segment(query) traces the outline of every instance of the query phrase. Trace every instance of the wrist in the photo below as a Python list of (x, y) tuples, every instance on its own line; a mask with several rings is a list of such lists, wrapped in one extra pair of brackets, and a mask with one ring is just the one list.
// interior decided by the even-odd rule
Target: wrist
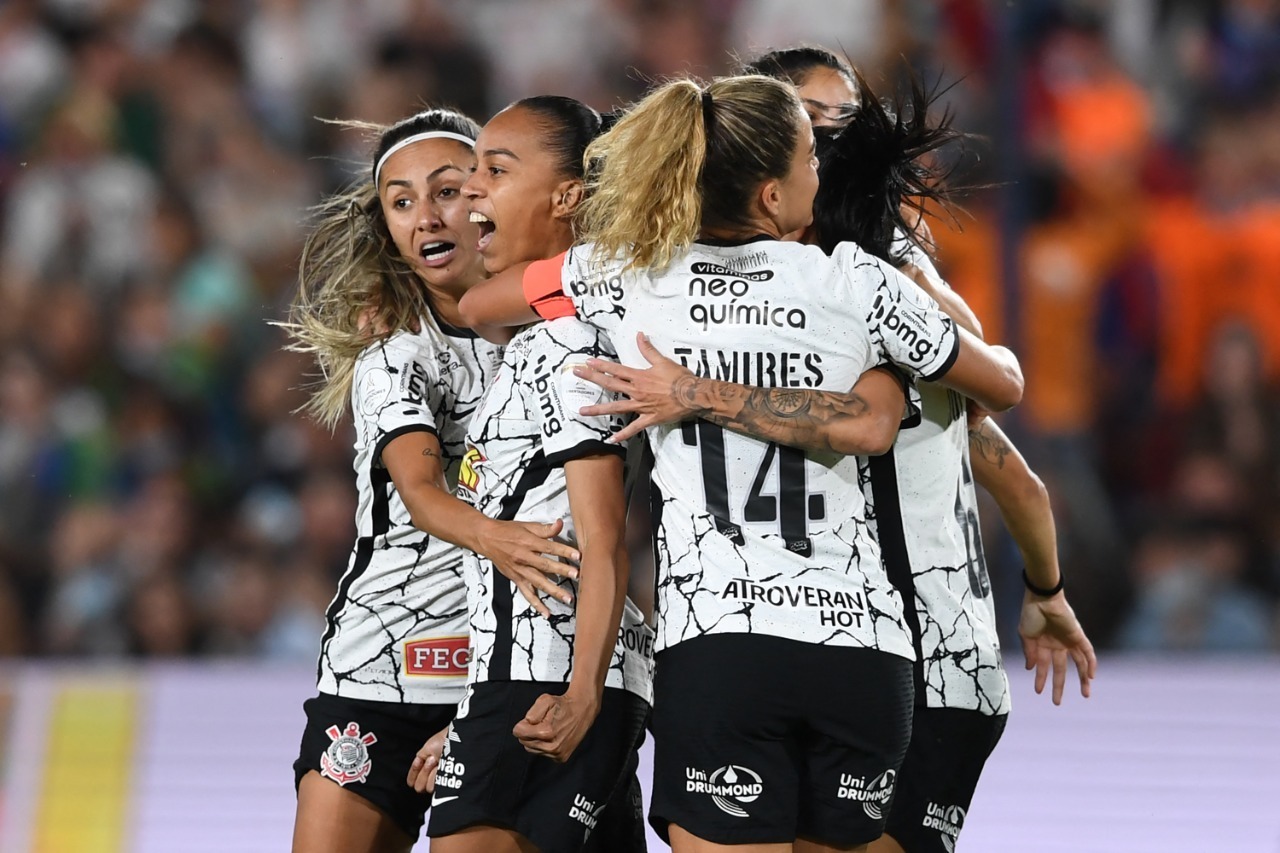
[(472, 541), (459, 543), (464, 547), (490, 559), (489, 548), (490, 540), (501, 522), (495, 520), (481, 514), (481, 518), (473, 525), (468, 525), (468, 532), (464, 533), (462, 538), (470, 539)]
[(675, 380), (672, 386), (672, 395), (686, 417), (700, 417), (708, 411), (708, 407), (702, 402), (703, 392), (703, 382), (690, 371), (686, 372)]
[(1036, 584), (1029, 577), (1025, 569), (1023, 569), (1022, 575), (1024, 586), (1029, 593), (1039, 598), (1051, 598), (1059, 594), (1063, 591), (1065, 580), (1063, 573), (1059, 569), (1057, 583), (1051, 587), (1043, 587)]
[(570, 684), (565, 694), (565, 698), (570, 700), (574, 704), (590, 710), (593, 714), (597, 712), (602, 702), (603, 687), (598, 687), (584, 679), (577, 680), (571, 679)]

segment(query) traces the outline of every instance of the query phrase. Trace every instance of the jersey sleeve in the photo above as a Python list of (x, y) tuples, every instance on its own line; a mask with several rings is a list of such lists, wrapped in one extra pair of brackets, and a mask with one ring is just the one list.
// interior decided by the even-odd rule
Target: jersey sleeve
[(407, 433), (419, 431), (430, 432), (439, 438), (429, 394), (434, 384), (431, 372), (431, 352), (410, 342), (417, 338), (402, 335), (366, 349), (357, 362), (353, 385), (353, 417), (362, 421), (362, 433), (374, 447), (372, 457), (375, 465), (382, 466), (381, 453), (392, 440)]
[(851, 290), (851, 297), (864, 317), (872, 343), (880, 359), (892, 362), (917, 377), (929, 381), (936, 380), (948, 371), (959, 354), (959, 334), (953, 321), (940, 310), (936, 302), (913, 282), (890, 265), (851, 244), (840, 244), (834, 255)]
[(876, 367), (886, 370), (897, 380), (903, 391), (905, 399), (903, 414), (901, 419), (900, 428), (905, 429), (918, 426), (922, 419), (922, 401), (917, 384), (914, 376), (892, 362), (883, 362)]
[(607, 338), (596, 329), (573, 319), (563, 319), (542, 324), (528, 360), (532, 372), (525, 381), (533, 386), (534, 398), (532, 409), (540, 431), (546, 462), (552, 466), (561, 466), (573, 459), (604, 453), (625, 456), (626, 446), (605, 443), (607, 439), (621, 428), (622, 420), (615, 416), (584, 416), (578, 413), (582, 407), (612, 401), (616, 396), (597, 385), (575, 375), (574, 368), (592, 358), (615, 359), (616, 354)]

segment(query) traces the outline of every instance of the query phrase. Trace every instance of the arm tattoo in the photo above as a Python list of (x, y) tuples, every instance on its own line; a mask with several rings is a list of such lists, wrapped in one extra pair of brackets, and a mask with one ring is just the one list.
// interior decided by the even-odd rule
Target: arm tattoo
[(422, 456), (427, 457), (435, 457), (439, 458), (439, 453), (430, 448), (424, 448), (421, 453)]
[(700, 414), (703, 408), (697, 400), (700, 382), (698, 378), (691, 374), (687, 374), (678, 378), (671, 388), (671, 395), (676, 402), (696, 414)]
[(854, 392), (842, 393), (805, 389), (777, 388), (754, 388), (718, 382), (716, 390), (722, 402), (735, 404), (727, 407), (734, 414), (728, 414), (709, 407), (702, 412), (701, 417), (730, 429), (759, 439), (802, 448), (829, 452), (833, 450), (829, 435), (830, 431), (845, 422), (865, 417), (872, 410), (865, 398)]
[(760, 398), (763, 408), (771, 414), (780, 418), (795, 418), (802, 417), (810, 412), (811, 404), (811, 399), (804, 391), (793, 389), (762, 389), (762, 393), (756, 393), (752, 395)]
[(977, 451), (984, 460), (998, 468), (1003, 468), (1005, 458), (1013, 452), (1012, 448), (1002, 436), (994, 433), (988, 427), (989, 422), (985, 419), (976, 427), (968, 430), (971, 449)]

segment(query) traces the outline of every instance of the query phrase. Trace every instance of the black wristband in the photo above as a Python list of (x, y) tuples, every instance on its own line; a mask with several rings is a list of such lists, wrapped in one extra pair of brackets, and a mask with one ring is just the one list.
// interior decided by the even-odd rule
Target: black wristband
[(1037, 596), (1046, 598), (1051, 597), (1062, 591), (1064, 587), (1064, 574), (1059, 569), (1059, 580), (1055, 586), (1050, 589), (1046, 589), (1039, 587), (1032, 582), (1024, 569), (1022, 573), (1025, 588)]

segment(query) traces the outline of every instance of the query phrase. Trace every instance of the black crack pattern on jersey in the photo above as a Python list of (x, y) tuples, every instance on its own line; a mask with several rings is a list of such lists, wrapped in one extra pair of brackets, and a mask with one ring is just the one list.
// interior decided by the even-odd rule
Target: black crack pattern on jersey
[[(564, 538), (573, 542), (574, 533), (563, 467), (547, 463), (547, 458), (593, 442), (597, 445), (622, 426), (617, 419), (583, 418), (576, 410), (592, 400), (562, 400), (565, 384), (582, 383), (570, 374), (572, 365), (593, 357), (615, 358), (607, 338), (593, 328), (572, 318), (542, 323), (519, 334), (509, 344), (500, 370), (479, 405), (467, 438), (469, 471), (459, 487), (458, 494), (489, 517), (543, 522), (564, 519)], [(565, 682), (571, 678), (576, 624), (572, 607), (542, 593), (541, 599), (551, 613), (550, 619), (539, 616), (489, 560), (479, 556), (467, 565), (471, 632), (475, 654), (475, 678), (479, 681), (495, 678)], [(652, 639), (643, 642), (636, 651), (628, 651), (623, 641), (626, 629), (651, 633), (635, 605), (627, 601), (620, 633), (609, 663), (606, 684), (650, 698)], [(555, 582), (577, 601), (577, 582), (559, 577)], [(511, 591), (510, 616), (496, 606), (495, 592), (502, 596)]]
[[(867, 494), (868, 516), (873, 525), (896, 524), (904, 529), (911, 580), (908, 594), (918, 627), (917, 704), (1001, 714), (1009, 711), (1008, 683), (1002, 665), (988, 585), (986, 596), (975, 596), (972, 576), (985, 572), (977, 535), (976, 498), (967, 466), (967, 426), (963, 400), (953, 393), (930, 383), (920, 384), (922, 424), (901, 431), (893, 452), (899, 505), (891, 508), (879, 505), (884, 497), (872, 487), (869, 461), (860, 465), (859, 474)], [(943, 471), (953, 472), (950, 482), (938, 475)], [(886, 562), (893, 556), (886, 550)]]
[[(668, 425), (647, 431), (655, 454), (654, 539), (659, 649), (712, 632), (764, 633), (808, 642), (877, 648), (906, 657), (913, 656), (900, 599), (883, 572), (877, 547), (864, 516), (856, 464), (851, 458), (806, 456), (803, 481), (768, 453), (765, 444), (733, 434), (705, 438), (700, 424), (695, 439)], [(878, 266), (856, 267), (857, 249), (834, 259), (811, 247), (766, 242), (741, 248), (694, 246), (691, 253), (728, 273), (714, 281), (698, 277), (684, 261), (657, 275), (622, 271), (619, 265), (594, 257), (590, 246), (569, 252), (561, 277), (581, 319), (604, 329), (618, 342), (624, 363), (640, 369), (648, 366), (631, 343), (639, 331), (648, 334), (661, 351), (688, 365), (705, 365), (712, 378), (763, 386), (847, 390), (862, 372), (882, 362), (893, 342), (869, 329), (875, 290), (894, 289)], [(768, 521), (767, 505), (784, 497), (826, 508), (819, 518), (807, 518), (808, 547), (800, 550), (791, 517), (784, 538), (781, 512)], [(917, 335), (945, 335), (948, 321), (924, 307), (928, 329), (916, 329)], [(734, 277), (743, 253), (752, 254), (755, 276)]]
[(387, 438), (412, 429), (429, 429), (439, 438), (446, 478), (456, 479), (470, 413), (497, 366), (503, 349), (478, 339), (445, 336), (431, 319), (424, 317), (419, 334), (402, 333), (365, 351), (357, 364), (352, 401), (357, 435), (355, 467), (359, 496), (358, 533), (372, 543), (371, 555), (358, 575), (355, 555), (328, 615), (328, 623), (319, 661), (319, 686), (322, 692), (380, 701), (453, 703), (461, 698), (466, 676), (420, 677), (408, 673), (404, 658), (406, 642), (465, 635), (467, 609), (461, 550), (416, 529), (401, 498), (375, 453)]

